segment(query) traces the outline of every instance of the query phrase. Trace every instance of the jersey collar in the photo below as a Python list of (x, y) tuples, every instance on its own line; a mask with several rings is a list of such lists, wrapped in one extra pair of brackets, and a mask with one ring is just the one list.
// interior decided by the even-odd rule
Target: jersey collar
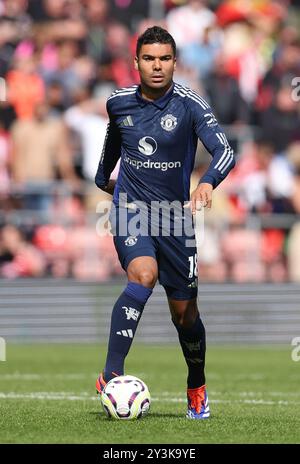
[(141, 94), (141, 88), (139, 85), (136, 91), (136, 97), (140, 106), (143, 107), (147, 105), (148, 104), (152, 104), (160, 109), (162, 109), (166, 106), (173, 94), (174, 84), (174, 82), (168, 91), (167, 91), (165, 95), (164, 95), (158, 99), (153, 101), (149, 101), (144, 99)]

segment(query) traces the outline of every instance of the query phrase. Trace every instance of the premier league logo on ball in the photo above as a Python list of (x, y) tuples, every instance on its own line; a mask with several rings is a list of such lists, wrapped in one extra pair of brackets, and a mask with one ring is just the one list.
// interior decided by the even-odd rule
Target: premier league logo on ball
[(171, 114), (168, 114), (161, 118), (161, 125), (163, 129), (167, 131), (171, 131), (176, 127), (177, 123), (177, 118)]

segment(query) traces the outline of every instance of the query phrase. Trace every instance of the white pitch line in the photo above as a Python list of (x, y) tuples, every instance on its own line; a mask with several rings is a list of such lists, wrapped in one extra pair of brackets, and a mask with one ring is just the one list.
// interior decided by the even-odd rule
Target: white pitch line
[[(80, 373), (58, 374), (44, 374), (26, 373), (22, 373), (16, 372), (9, 374), (0, 374), (0, 381), (9, 380), (25, 380), (23, 381), (30, 380), (28, 381), (35, 380), (44, 380), (42, 379), (51, 380), (55, 379), (62, 380), (77, 380), (91, 378), (96, 379), (98, 373), (94, 373), (84, 374)], [(136, 373), (135, 376), (143, 379), (147, 378), (146, 374), (142, 373)]]
[(42, 393), (31, 393), (23, 394), (11, 393), (3, 394), (5, 393), (0, 393), (0, 399), (27, 399), (50, 400), (64, 400), (62, 401), (69, 400), (69, 401), (76, 400), (96, 400), (99, 398), (95, 397), (78, 396), (74, 395), (63, 395), (55, 393), (50, 393), (46, 394)]
[[(78, 395), (70, 393), (64, 392), (47, 392), (25, 393), (16, 393), (12, 392), (8, 393), (0, 393), (0, 399), (32, 399), (45, 400), (78, 401), (78, 400), (99, 401), (99, 398), (96, 396), (89, 396), (85, 393)], [(267, 405), (291, 405), (300, 404), (300, 402), (295, 401), (291, 401), (279, 400), (277, 401), (260, 399), (228, 400), (220, 399), (210, 399), (211, 404), (229, 404), (236, 403), (234, 404)], [(168, 398), (157, 397), (153, 397), (150, 399), (154, 402), (179, 403), (186, 403), (186, 398), (180, 397), (176, 398), (172, 397)]]
[[(3, 380), (54, 380), (52, 379), (61, 380), (67, 379), (72, 380), (87, 379), (88, 377), (95, 378), (95, 374), (89, 374), (87, 375), (75, 373), (67, 374), (56, 374), (52, 375), (42, 374), (30, 374), (32, 373), (25, 374), (15, 373), (13, 374), (0, 374), (0, 381)], [(300, 397), (300, 392), (265, 391), (238, 391), (233, 393), (237, 397), (248, 397), (273, 396), (286, 397)], [(164, 391), (153, 394), (157, 397), (162, 397), (160, 401), (166, 401), (165, 397), (172, 398), (175, 394), (176, 398), (182, 396), (182, 391), (175, 392), (173, 391)], [(224, 392), (209, 389), (210, 400), (212, 396), (223, 396)], [(75, 395), (75, 393), (67, 392), (55, 392), (55, 394), (66, 395)], [(91, 392), (81, 392), (81, 395), (89, 396)], [(233, 401), (230, 398), (229, 402)], [(140, 377), (144, 377), (141, 374)], [(45, 392), (39, 393), (43, 394)]]
[[(263, 392), (259, 391), (243, 391), (241, 392), (234, 392), (235, 397), (236, 396), (244, 397), (251, 396), (249, 397), (266, 396), (271, 396), (290, 397), (288, 396), (295, 397), (300, 397), (300, 392), (276, 392), (270, 391), (272, 392), (266, 391)], [(168, 396), (172, 397), (174, 395), (181, 396), (182, 392), (174, 392), (163, 391), (165, 392), (160, 392), (157, 394), (163, 396)], [(225, 392), (210, 390), (208, 390), (209, 397), (214, 396), (223, 396)]]
[[(0, 374), (0, 380), (20, 379), (21, 380), (31, 380), (48, 378), (67, 379), (77, 379), (90, 377), (94, 378), (97, 377), (97, 372), (83, 373), (71, 373), (51, 374), (23, 373), (16, 371), (16, 372), (4, 374)], [(230, 380), (241, 380), (245, 379), (250, 380), (262, 380), (266, 378), (266, 376), (262, 374), (258, 373), (251, 373), (247, 374), (234, 374), (230, 376)], [(149, 374), (142, 372), (136, 372), (133, 374), (137, 377), (144, 379), (149, 378)], [(216, 380), (223, 378), (220, 374), (214, 373), (210, 373), (208, 376), (209, 379)], [(297, 379), (299, 378), (297, 375)]]
[[(71, 373), (51, 374), (53, 375), (45, 374), (27, 373), (13, 372), (15, 373), (4, 374), (0, 374), (0, 381), (11, 380), (18, 380), (27, 381), (48, 379), (71, 380), (77, 380), (89, 378), (97, 378), (97, 372), (84, 374), (82, 373)], [(230, 376), (230, 380), (246, 380), (251, 381), (264, 380), (267, 376), (260, 374), (255, 374), (238, 374)], [(144, 380), (150, 379), (148, 374), (140, 372), (142, 373), (135, 373), (134, 375)], [(213, 373), (208, 376), (210, 380), (217, 380), (221, 379), (221, 375)], [(290, 378), (295, 380), (295, 379), (299, 380), (299, 376), (295, 376)]]
[(0, 374), (0, 380), (35, 380), (52, 379), (65, 380), (63, 379), (70, 380), (75, 380), (84, 379), (88, 377), (88, 376), (91, 377), (95, 378), (96, 374), (91, 375), (91, 374), (86, 375), (82, 374), (55, 374), (51, 375), (47, 374), (39, 374), (27, 373), (23, 374), (19, 373), (15, 373), (11, 374)]

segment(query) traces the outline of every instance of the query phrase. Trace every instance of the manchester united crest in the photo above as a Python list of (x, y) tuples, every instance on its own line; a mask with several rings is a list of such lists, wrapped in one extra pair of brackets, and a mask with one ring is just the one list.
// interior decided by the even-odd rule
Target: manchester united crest
[(177, 118), (171, 114), (167, 114), (161, 118), (161, 126), (164, 130), (169, 131), (171, 131), (176, 127), (177, 123)]
[(137, 242), (137, 237), (135, 236), (130, 236), (124, 241), (126, 242), (124, 242), (126, 246), (134, 246)]

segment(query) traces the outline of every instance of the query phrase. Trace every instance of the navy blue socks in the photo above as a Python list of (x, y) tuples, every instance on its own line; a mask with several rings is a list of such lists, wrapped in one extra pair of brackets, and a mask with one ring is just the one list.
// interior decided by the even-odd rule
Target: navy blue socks
[(204, 375), (206, 346), (205, 329), (198, 313), (196, 320), (191, 328), (182, 328), (173, 322), (177, 330), (181, 347), (188, 367), (187, 388), (197, 388), (205, 384), (205, 373)]
[(115, 376), (124, 374), (124, 362), (130, 348), (140, 319), (145, 305), (152, 292), (152, 288), (147, 288), (137, 283), (129, 282), (124, 291), (116, 302), (112, 311), (110, 332), (107, 357), (104, 372), (104, 378), (107, 383), (110, 380)]

